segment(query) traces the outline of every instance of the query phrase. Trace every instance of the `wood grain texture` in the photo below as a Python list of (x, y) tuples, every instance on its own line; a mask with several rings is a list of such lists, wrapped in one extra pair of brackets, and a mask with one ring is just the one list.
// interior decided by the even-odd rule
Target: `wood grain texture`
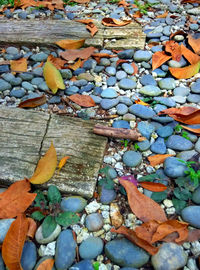
[(96, 184), (97, 176), (102, 162), (103, 156), (107, 141), (105, 137), (95, 135), (93, 132), (94, 122), (65, 116), (51, 115), (42, 112), (12, 108), (0, 107), (0, 127), (1, 131), (0, 138), (0, 183), (4, 185), (8, 185), (25, 177), (29, 178), (33, 173), (39, 160), (48, 149), (52, 140), (57, 152), (58, 160), (67, 155), (71, 157), (70, 158), (60, 172), (56, 172), (53, 178), (46, 184), (37, 186), (43, 189), (48, 185), (55, 184), (62, 192), (82, 195), (88, 198), (92, 197)]

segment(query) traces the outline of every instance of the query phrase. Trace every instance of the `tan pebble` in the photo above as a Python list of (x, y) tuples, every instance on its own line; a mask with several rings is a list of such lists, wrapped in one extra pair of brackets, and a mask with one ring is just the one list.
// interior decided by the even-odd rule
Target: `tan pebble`
[(115, 227), (117, 228), (121, 226), (123, 222), (123, 218), (120, 212), (118, 205), (115, 203), (111, 203), (110, 206), (110, 210), (111, 224)]

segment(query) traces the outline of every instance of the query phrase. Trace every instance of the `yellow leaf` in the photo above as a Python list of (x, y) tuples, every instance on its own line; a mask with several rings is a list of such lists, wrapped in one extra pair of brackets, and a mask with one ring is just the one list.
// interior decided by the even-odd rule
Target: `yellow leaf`
[(59, 88), (61, 89), (65, 89), (65, 86), (62, 77), (60, 73), (53, 64), (48, 61), (47, 61), (44, 66), (43, 74), (48, 87), (51, 89), (54, 94), (56, 93)]
[(60, 171), (62, 167), (66, 164), (66, 161), (71, 157), (68, 156), (64, 156), (66, 157), (63, 157), (60, 161), (58, 166), (59, 170)]
[(10, 60), (10, 66), (12, 71), (19, 72), (26, 72), (27, 70), (27, 60), (26, 58), (22, 58), (18, 60)]
[(29, 180), (32, 184), (42, 184), (48, 181), (53, 175), (55, 171), (57, 164), (57, 159), (56, 150), (52, 142), (51, 145), (47, 152), (45, 153), (44, 157), (41, 158), (38, 163), (35, 171), (33, 175)]

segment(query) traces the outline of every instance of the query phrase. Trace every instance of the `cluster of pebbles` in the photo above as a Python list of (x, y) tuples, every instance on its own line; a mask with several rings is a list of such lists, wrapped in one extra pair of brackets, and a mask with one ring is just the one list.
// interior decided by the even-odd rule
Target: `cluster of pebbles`
[[(123, 50), (117, 54), (109, 50), (96, 50), (96, 52), (115, 54), (112, 58), (101, 58), (99, 63), (91, 56), (81, 67), (74, 71), (66, 68), (60, 71), (66, 86), (66, 90), (59, 90), (56, 95), (52, 95), (43, 77), (43, 68), (40, 63), (45, 61), (51, 53), (54, 57), (58, 57), (62, 49), (52, 50), (41, 47), (34, 48), (10, 46), (5, 48), (0, 54), (0, 60), (16, 60), (26, 56), (28, 60), (28, 72), (13, 74), (10, 69), (10, 65), (0, 65), (0, 106), (16, 107), (21, 101), (46, 94), (47, 102), (40, 107), (41, 110), (62, 111), (72, 115), (77, 114), (89, 118), (101, 118), (102, 116), (117, 115), (109, 124), (116, 128), (133, 128), (137, 126), (139, 131), (147, 140), (137, 143), (137, 151), (134, 146), (122, 147), (120, 140), (110, 140), (108, 149), (104, 159), (104, 165), (110, 166), (109, 175), (117, 187), (109, 190), (104, 187), (98, 188), (99, 198), (88, 201), (79, 196), (62, 197), (61, 207), (63, 211), (73, 211), (80, 214), (81, 218), (78, 224), (66, 228), (58, 225), (53, 233), (46, 239), (42, 236), (41, 225), (36, 231), (35, 242), (27, 241), (24, 247), (21, 262), (23, 269), (32, 269), (45, 258), (54, 257), (56, 269), (87, 270), (93, 269), (92, 263), (98, 261), (100, 265), (98, 270), (167, 269), (199, 270), (197, 259), (200, 254), (200, 242), (185, 243), (181, 246), (173, 243), (164, 243), (156, 255), (151, 256), (142, 249), (116, 234), (110, 232), (110, 227), (124, 225), (132, 230), (142, 223), (129, 209), (125, 196), (115, 190), (120, 187), (116, 177), (128, 174), (137, 174), (137, 178), (145, 174), (155, 173), (165, 180), (175, 179), (179, 177), (185, 177), (186, 166), (178, 159), (188, 160), (195, 155), (200, 153), (200, 138), (193, 133), (187, 132), (187, 138), (183, 137), (181, 132), (175, 128), (179, 123), (167, 116), (158, 116), (159, 112), (170, 107), (192, 106), (200, 109), (200, 78), (199, 73), (190, 79), (175, 80), (168, 71), (169, 67), (183, 67), (189, 64), (183, 56), (179, 62), (170, 60), (152, 72), (152, 54), (158, 51), (162, 51), (164, 42), (170, 39), (170, 34), (180, 30), (191, 31), (196, 37), (200, 37), (200, 10), (197, 4), (189, 4), (181, 5), (179, 1), (161, 0), (163, 1), (149, 0), (156, 12), (150, 11), (139, 19), (147, 36), (145, 50)], [(127, 19), (124, 8), (103, 0), (96, 2), (90, 2), (87, 7), (79, 5), (65, 7), (65, 11), (55, 10), (54, 13), (46, 9), (29, 7), (24, 10), (19, 9), (12, 11), (8, 9), (2, 12), (7, 19), (30, 19), (50, 17), (54, 19), (72, 20), (79, 18), (85, 18), (89, 15), (96, 19), (101, 19), (106, 16), (117, 19)], [(200, 188), (196, 188), (192, 196), (192, 205), (186, 207), (178, 218), (188, 222), (192, 228), (200, 228)], [(62, 97), (67, 97), (76, 93), (91, 96), (96, 103), (95, 107), (85, 109), (74, 103), (70, 108), (63, 101)], [(165, 160), (164, 164), (154, 167), (150, 166), (147, 157), (155, 154), (169, 154), (174, 155)], [(161, 205), (169, 218), (176, 215), (176, 210), (170, 198), (164, 200)], [(13, 219), (0, 220), (0, 243), (2, 243)], [(179, 33), (172, 38), (177, 42), (187, 45), (186, 36)], [(148, 101), (149, 107), (134, 102), (139, 98)], [(76, 264), (76, 249), (77, 245), (79, 249), (80, 262)], [(141, 192), (150, 197), (153, 193), (139, 187)], [(167, 10), (168, 14), (166, 18), (155, 18)], [(119, 59), (126, 60), (126, 63), (116, 64)], [(159, 44), (149, 48), (148, 44), (154, 42)], [(139, 68), (136, 74), (132, 62)], [(76, 232), (77, 240), (74, 240), (72, 231)], [(138, 8), (132, 8), (129, 13), (134, 13)], [(1, 269), (5, 269), (1, 263), (2, 259), (0, 255), (0, 263)], [(76, 75), (76, 82), (70, 79)], [(200, 124), (191, 127), (200, 128)], [(192, 23), (187, 21), (189, 15)], [(127, 1), (132, 5), (134, 1)], [(66, 256), (66, 247), (69, 251)]]

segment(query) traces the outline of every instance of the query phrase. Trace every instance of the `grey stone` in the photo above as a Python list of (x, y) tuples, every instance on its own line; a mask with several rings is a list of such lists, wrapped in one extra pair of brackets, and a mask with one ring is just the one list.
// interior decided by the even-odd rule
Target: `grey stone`
[(49, 55), (43, 52), (39, 52), (39, 53), (32, 55), (31, 58), (33, 60), (36, 62), (39, 62), (46, 61), (46, 60), (48, 56)]
[(152, 54), (150, 52), (141, 50), (139, 50), (135, 52), (134, 56), (134, 60), (137, 62), (139, 62), (146, 61), (146, 62), (150, 60), (152, 56)]
[(140, 88), (139, 93), (144, 95), (151, 96), (157, 96), (161, 94), (162, 93), (160, 89), (161, 88), (156, 87), (158, 86), (150, 85), (145, 85), (144, 87)]
[(171, 107), (175, 107), (176, 106), (176, 102), (171, 98), (165, 97), (155, 97), (154, 100), (166, 106)]
[(200, 229), (200, 218), (199, 220), (200, 212), (200, 206), (189, 206), (185, 208), (184, 208), (181, 213), (182, 219), (186, 222), (187, 222), (192, 226), (196, 228)]
[(97, 213), (94, 213), (90, 214), (86, 217), (85, 222), (85, 226), (86, 226), (88, 230), (93, 232), (97, 231), (101, 229), (103, 225), (103, 218), (101, 214)]
[(167, 147), (170, 148), (174, 150), (183, 151), (187, 150), (191, 150), (193, 147), (194, 146), (192, 142), (188, 140), (181, 136), (177, 135), (171, 135), (168, 139), (166, 143)]
[(126, 166), (131, 167), (135, 167), (139, 165), (142, 161), (142, 156), (139, 152), (131, 151), (127, 151), (123, 156), (123, 162), (124, 162)]
[(9, 83), (6, 81), (2, 79), (0, 79), (0, 92), (2, 92), (6, 90), (10, 90), (12, 88), (10, 83)]
[(60, 225), (57, 224), (57, 225), (54, 231), (46, 238), (43, 237), (42, 230), (42, 225), (39, 226), (36, 232), (35, 237), (36, 241), (40, 244), (45, 244), (49, 243), (53, 241), (57, 238), (61, 231), (61, 229)]
[(172, 128), (169, 126), (163, 126), (165, 127), (161, 127), (157, 129), (157, 134), (161, 137), (165, 138), (171, 136), (173, 132), (173, 128)]
[(155, 112), (150, 108), (149, 108), (146, 106), (138, 104), (135, 104), (129, 107), (129, 112), (141, 118), (147, 119), (151, 119), (154, 115), (155, 117)]
[(61, 204), (61, 208), (63, 211), (67, 211), (78, 212), (78, 213), (83, 211), (86, 205), (87, 205), (87, 201), (83, 198), (80, 196), (69, 196), (71, 197), (66, 197), (62, 198)]
[(166, 147), (164, 139), (160, 137), (159, 136), (153, 144), (152, 144), (150, 148), (152, 152), (156, 153), (157, 154), (165, 154), (166, 152)]
[(125, 115), (128, 111), (128, 107), (124, 104), (120, 104), (122, 103), (118, 104), (116, 107), (118, 116), (119, 115)]
[(187, 101), (193, 103), (200, 103), (200, 94), (189, 94), (187, 97)]
[(136, 82), (131, 79), (125, 78), (119, 81), (119, 86), (120, 88), (125, 90), (137, 88), (135, 87), (137, 86)]
[(197, 204), (200, 204), (200, 186), (196, 188), (192, 195), (192, 201)]
[(15, 219), (1, 219), (0, 222), (0, 244), (2, 244), (7, 233), (10, 227), (10, 226)]
[(155, 130), (155, 128), (151, 123), (144, 121), (140, 121), (142, 122), (139, 122), (137, 127), (139, 131), (142, 135), (143, 136), (147, 138), (148, 139), (150, 139), (151, 135)]
[(158, 83), (160, 88), (163, 89), (171, 90), (175, 88), (176, 87), (175, 80), (172, 78), (164, 78), (166, 79), (161, 79)]
[(165, 159), (164, 164), (164, 173), (168, 176), (174, 178), (181, 177), (186, 175), (185, 172), (187, 170), (187, 166), (183, 163), (177, 158), (173, 157), (169, 157)]
[(98, 237), (89, 237), (80, 244), (79, 249), (79, 253), (81, 258), (84, 259), (95, 259), (96, 257), (102, 253), (104, 244), (103, 243), (102, 239)]
[(113, 99), (102, 99), (102, 101), (100, 103), (101, 107), (106, 110), (110, 109), (110, 108), (114, 107), (119, 103), (119, 99), (117, 98)]
[(200, 138), (199, 138), (195, 145), (195, 150), (200, 153)]

